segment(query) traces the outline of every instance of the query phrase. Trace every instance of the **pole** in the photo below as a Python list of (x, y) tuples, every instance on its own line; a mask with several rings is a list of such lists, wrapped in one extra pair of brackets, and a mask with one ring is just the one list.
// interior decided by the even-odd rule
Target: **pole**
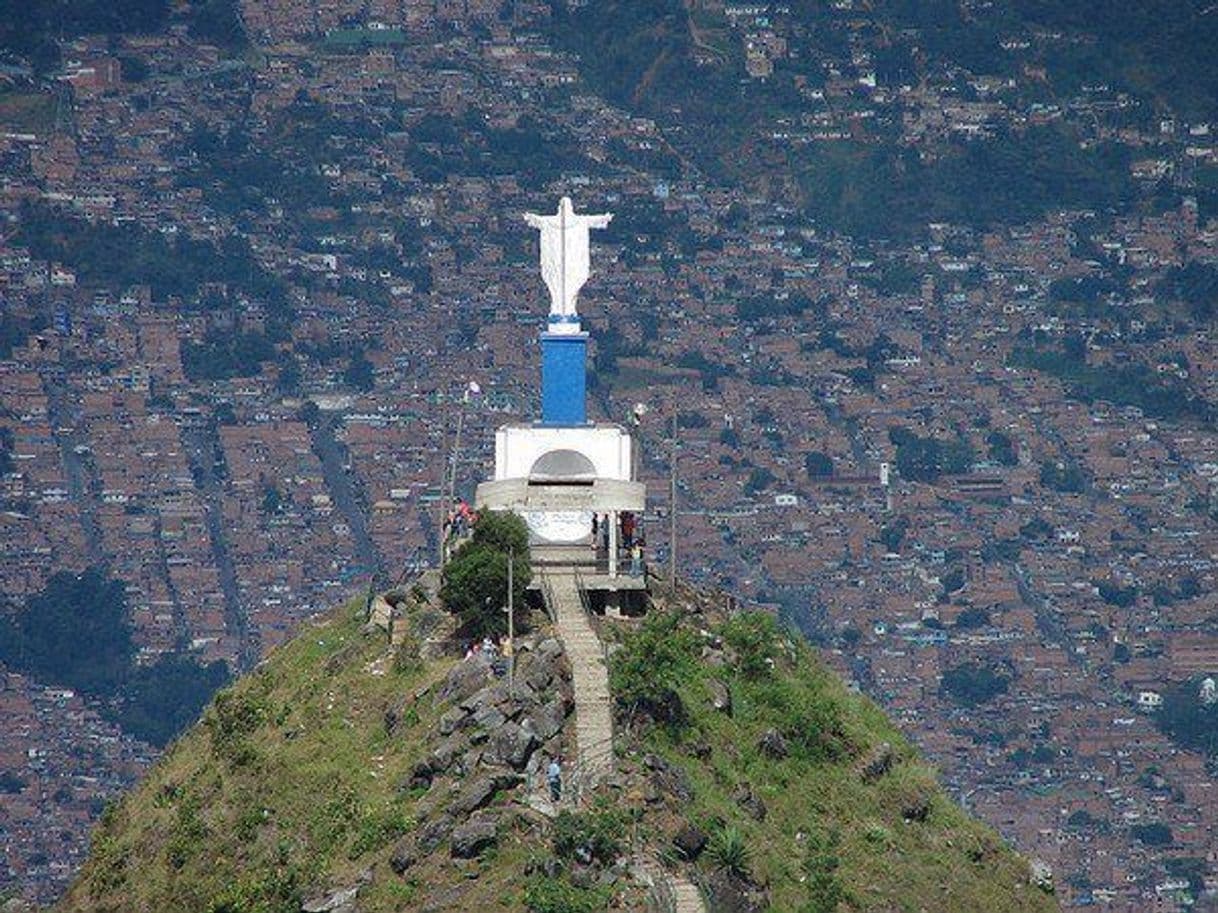
[(438, 537), (437, 567), (443, 568), (445, 561), (446, 542), (445, 537), (445, 526), (448, 516), (449, 508), (446, 501), (449, 447), (449, 431), (447, 423), (448, 414), (444, 414), (443, 442), (441, 452), (445, 461), (442, 465), (438, 499), (439, 513), (439, 521), (437, 525)]
[(677, 445), (677, 436), (678, 422), (676, 410), (673, 411), (671, 426), (670, 485), (669, 491), (670, 497), (669, 511), (670, 517), (670, 544), (669, 581), (671, 586), (675, 587), (677, 570)]
[(514, 641), (514, 613), (513, 609), (514, 559), (514, 549), (509, 548), (507, 574), (508, 584), (507, 603), (508, 625), (508, 675), (509, 699), (514, 698), (514, 662), (515, 658)]
[(442, 509), (440, 531), (440, 566), (444, 566), (446, 555), (446, 545), (444, 526), (452, 512), (453, 503), (455, 495), (455, 483), (457, 471), (457, 465), (464, 415), (464, 397), (459, 405), (457, 425), (452, 449), (449, 455), (448, 480), (442, 479)]
[(447, 498), (448, 502), (448, 509), (451, 510), (455, 495), (455, 487), (464, 417), (464, 401), (459, 408), (457, 425), (451, 459), (451, 467)]

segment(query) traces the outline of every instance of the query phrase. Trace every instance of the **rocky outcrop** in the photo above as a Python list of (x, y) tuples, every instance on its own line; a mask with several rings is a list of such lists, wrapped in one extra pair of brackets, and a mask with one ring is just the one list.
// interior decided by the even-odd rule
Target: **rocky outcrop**
[(885, 741), (876, 746), (867, 756), (859, 766), (859, 774), (864, 782), (873, 782), (886, 774), (891, 769), (894, 759), (894, 754), (891, 744)]
[(731, 717), (732, 711), (732, 702), (731, 693), (727, 686), (716, 679), (711, 679), (708, 683), (708, 688), (710, 692), (710, 696), (711, 704), (714, 709)]
[(512, 688), (505, 677), (499, 677), (486, 657), (473, 657), (456, 663), (433, 693), (442, 710), (435, 726), (435, 745), (426, 757), (416, 762), (400, 785), (401, 790), (424, 792), (415, 805), (418, 829), (396, 841), (389, 858), (389, 869), (401, 876), (447, 843), (450, 856), (460, 859), (475, 858), (495, 843), (498, 825), (505, 804), (524, 783), (526, 774), (536, 776), (545, 756), (560, 753), (562, 730), (573, 709), (569, 694), (563, 692), (562, 647), (554, 638), (523, 639), (518, 642), (518, 667)]
[(448, 808), (449, 814), (457, 818), (463, 818), (484, 807), (502, 790), (509, 789), (517, 785), (521, 780), (517, 775), (504, 773), (479, 773), (469, 779)]
[(309, 895), (301, 904), (301, 913), (358, 913), (357, 898), (361, 889), (372, 881), (373, 873), (371, 869), (367, 869), (360, 873), (355, 884), (335, 889), (330, 889)]
[(474, 858), (497, 842), (497, 817), (484, 813), (453, 829), (451, 837), (451, 855), (455, 858), (463, 859)]
[(763, 753), (773, 759), (783, 759), (789, 754), (789, 747), (785, 738), (776, 729), (768, 729), (759, 739), (758, 746)]
[(673, 845), (681, 858), (690, 862), (696, 861), (705, 848), (708, 842), (708, 837), (703, 831), (691, 825), (687, 825), (679, 830), (673, 839)]
[(767, 814), (767, 809), (764, 803), (748, 785), (740, 785), (732, 796), (739, 806), (756, 821), (763, 821)]

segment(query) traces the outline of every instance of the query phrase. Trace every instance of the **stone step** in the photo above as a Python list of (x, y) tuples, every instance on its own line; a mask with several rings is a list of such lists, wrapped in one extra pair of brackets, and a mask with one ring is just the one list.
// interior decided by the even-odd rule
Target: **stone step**
[(575, 704), (575, 731), (578, 755), (578, 774), (582, 787), (593, 786), (612, 769), (612, 728), (611, 697), (608, 686), (608, 674), (601, 642), (586, 615), (574, 575), (539, 569), (539, 574), (547, 575), (542, 591), (552, 602), (549, 608), (557, 623), (558, 633), (572, 666)]

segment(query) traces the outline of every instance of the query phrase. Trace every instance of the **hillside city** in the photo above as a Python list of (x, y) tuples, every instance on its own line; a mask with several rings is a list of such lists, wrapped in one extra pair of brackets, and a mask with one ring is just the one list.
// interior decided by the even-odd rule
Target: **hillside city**
[[(883, 28), (866, 5), (840, 0), (825, 7), (844, 38), (838, 57), (815, 44), (791, 7), (765, 3), (694, 3), (719, 24), (689, 66), (741, 62), (740, 84), (791, 82), (803, 116), (778, 106), (721, 174), (696, 158), (679, 124), (610, 99), (553, 30), (560, 5), (534, 0), (241, 0), (241, 41), (201, 40), (185, 26), (67, 38), (52, 72), (0, 66), (0, 547), (4, 613), (20, 616), (58, 572), (100, 568), (123, 585), (140, 667), (171, 654), (244, 672), (319, 610), (435, 563), (451, 471), (457, 500), (492, 472), (495, 426), (537, 417), (538, 334), (546, 301), (523, 211), (551, 211), (560, 194), (615, 221), (592, 236), (594, 269), (580, 302), (594, 350), (592, 410), (597, 421), (638, 420), (650, 506), (643, 520), (647, 563), (666, 574), (675, 506), (678, 573), (774, 610), (802, 629), (851, 685), (874, 697), (937, 766), (956, 800), (1053, 873), (1062, 906), (1132, 911), (1193, 909), (1218, 893), (1215, 762), (1162, 723), (1165, 706), (1204, 704), (1199, 682), (1217, 671), (1218, 357), (1210, 327), (1218, 294), (1218, 122), (1163, 112), (1147, 98), (1100, 81), (1049, 92), (1037, 52), (1072, 35), (1028, 27), (1002, 36), (1014, 67), (928, 66), (909, 81), (881, 66)], [(935, 218), (889, 236), (847, 232), (820, 219), (790, 185), (747, 180), (748, 170), (825, 145), (882, 137), (915, 155), (1066, 127), (1081, 148), (1117, 149), (1123, 195), (1089, 207), (1077, 198), (1006, 223)], [(161, 752), (122, 724), (107, 701), (8, 663), (0, 671), (0, 893), (52, 902), (86, 856), (90, 824)]]

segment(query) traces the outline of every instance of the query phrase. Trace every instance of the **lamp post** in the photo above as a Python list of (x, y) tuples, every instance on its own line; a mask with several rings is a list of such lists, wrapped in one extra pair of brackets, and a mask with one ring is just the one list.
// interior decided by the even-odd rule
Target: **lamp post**
[(442, 504), (440, 546), (440, 565), (444, 565), (447, 556), (445, 526), (452, 511), (455, 494), (455, 488), (465, 411), (465, 406), (469, 403), (471, 396), (481, 392), (480, 384), (471, 380), (465, 386), (459, 405), (457, 423), (453, 446), (449, 455), (448, 480), (442, 479)]
[(670, 586), (675, 588), (677, 569), (677, 464), (678, 442), (678, 416), (674, 407), (671, 424), (670, 484), (669, 488), (670, 500), (669, 508), (670, 530), (669, 577)]
[(514, 578), (514, 549), (509, 547), (507, 571), (507, 605), (506, 609), (508, 620), (508, 637), (507, 644), (508, 664), (508, 679), (509, 699), (514, 699), (514, 621), (513, 600)]

